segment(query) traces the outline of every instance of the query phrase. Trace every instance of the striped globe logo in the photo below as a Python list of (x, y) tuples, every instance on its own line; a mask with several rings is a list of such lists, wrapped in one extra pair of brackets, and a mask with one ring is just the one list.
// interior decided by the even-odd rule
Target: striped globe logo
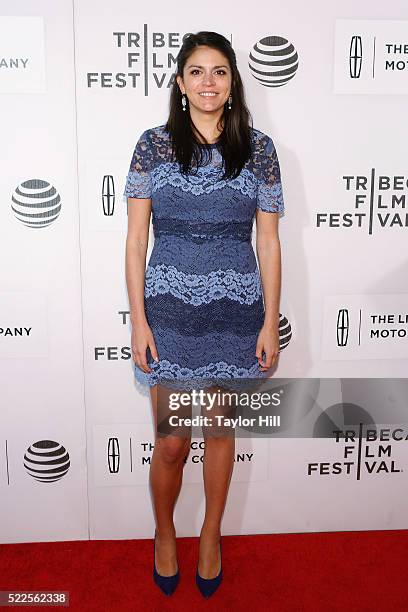
[(70, 465), (70, 459), (69, 454), (63, 445), (55, 441), (49, 440), (41, 440), (32, 444), (26, 451), (24, 458), (24, 465), (29, 475), (39, 482), (54, 482), (60, 480), (68, 472)]
[(55, 188), (49, 182), (39, 179), (30, 179), (19, 184), (12, 195), (12, 203), (11, 207), (15, 217), (27, 227), (36, 228), (41, 228), (50, 225), (59, 215), (61, 209), (60, 196)]
[(281, 87), (290, 81), (296, 74), (298, 67), (298, 54), (292, 43), (280, 36), (269, 36), (263, 38), (254, 45), (249, 55), (249, 67), (254, 78), (266, 87)]
[(279, 323), (278, 327), (279, 335), (279, 352), (288, 346), (292, 336), (292, 329), (289, 320), (283, 314), (279, 313)]

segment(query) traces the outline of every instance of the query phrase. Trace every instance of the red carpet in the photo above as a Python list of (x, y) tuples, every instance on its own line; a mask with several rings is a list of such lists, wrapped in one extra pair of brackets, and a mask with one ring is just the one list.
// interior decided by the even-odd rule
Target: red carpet
[(0, 545), (0, 590), (64, 590), (70, 592), (70, 606), (51, 609), (107, 612), (165, 610), (224, 610), (277, 611), (372, 612), (378, 610), (395, 612), (408, 610), (408, 530), (400, 531), (379, 531), (243, 536), (223, 536), (223, 560), (224, 580), (216, 593), (208, 601), (202, 597), (194, 583), (198, 538), (178, 538), (178, 551), (181, 579), (176, 591), (170, 598), (162, 594), (152, 580), (153, 540), (91, 541)]

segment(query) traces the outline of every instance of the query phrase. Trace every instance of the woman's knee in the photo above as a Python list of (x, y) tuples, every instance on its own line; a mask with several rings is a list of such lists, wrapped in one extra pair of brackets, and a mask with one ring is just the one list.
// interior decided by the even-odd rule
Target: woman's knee
[(186, 438), (168, 435), (160, 438), (156, 441), (159, 451), (163, 460), (168, 463), (175, 463), (181, 460), (188, 452), (192, 438)]

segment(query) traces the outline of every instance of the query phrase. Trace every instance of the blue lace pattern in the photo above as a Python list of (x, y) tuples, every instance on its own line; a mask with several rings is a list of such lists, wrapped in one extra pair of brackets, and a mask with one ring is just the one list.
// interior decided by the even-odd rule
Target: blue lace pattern
[(216, 385), (226, 386), (232, 389), (241, 388), (236, 383), (236, 379), (263, 378), (267, 378), (267, 372), (260, 372), (257, 363), (249, 368), (239, 368), (222, 361), (194, 369), (182, 367), (178, 364), (171, 363), (167, 360), (162, 360), (159, 365), (153, 361), (150, 365), (152, 372), (148, 373), (143, 372), (135, 363), (134, 370), (135, 378), (143, 386), (147, 385), (152, 386), (163, 383), (165, 386), (169, 386), (179, 390), (189, 390)]
[(182, 175), (172, 155), (170, 139), (163, 125), (144, 131), (136, 144), (126, 180), (124, 196), (132, 198), (152, 198), (153, 227), (155, 242), (146, 270), (144, 294), (146, 318), (151, 329), (159, 356), (159, 362), (154, 362), (149, 346), (146, 351), (147, 361), (153, 372), (145, 373), (134, 363), (135, 376), (138, 382), (149, 386), (160, 384), (186, 390), (227, 382), (227, 388), (237, 388), (238, 380), (267, 377), (269, 373), (260, 371), (255, 353), (258, 334), (263, 325), (264, 313), (261, 278), (251, 243), (252, 225), (256, 209), (266, 212), (284, 212), (284, 207), (278, 157), (271, 138), (258, 130), (252, 129), (253, 154), (236, 179), (222, 180), (222, 157), (217, 148), (211, 148), (208, 163), (199, 166), (195, 174)]
[(280, 169), (277, 153), (271, 138), (267, 137), (262, 139), (264, 142), (264, 149), (259, 162), (258, 181), (257, 208), (265, 212), (284, 212), (284, 207)]
[(154, 161), (154, 144), (151, 138), (150, 130), (145, 130), (136, 144), (126, 179), (124, 194), (123, 195), (127, 197), (138, 198), (150, 198), (152, 194), (152, 172)]
[(208, 274), (187, 274), (173, 266), (161, 264), (154, 267), (148, 267), (145, 276), (145, 298), (169, 293), (186, 303), (196, 305), (209, 304), (214, 300), (218, 300), (225, 297), (243, 304), (251, 304), (262, 296), (262, 292), (259, 274), (256, 272), (243, 274), (232, 269), (212, 271)]
[(134, 198), (150, 198), (154, 192), (168, 185), (197, 196), (228, 188), (239, 191), (243, 196), (256, 197), (257, 203), (257, 208), (266, 212), (284, 212), (284, 205), (279, 160), (272, 139), (258, 130), (253, 129), (253, 157), (242, 170), (237, 178), (226, 181), (219, 178), (222, 162), (221, 157), (217, 149), (212, 150), (215, 160), (211, 165), (199, 167), (196, 174), (192, 174), (186, 177), (180, 173), (177, 164), (165, 160), (169, 155), (169, 138), (164, 131), (162, 125), (143, 132), (135, 147), (127, 176), (123, 196)]
[(127, 176), (126, 186), (124, 194), (130, 197), (145, 198), (147, 199), (151, 197), (152, 193), (152, 189), (151, 178), (150, 174), (145, 174), (134, 170), (130, 170)]
[(251, 172), (244, 168), (238, 177), (227, 182), (219, 178), (220, 172), (220, 164), (217, 164), (212, 167), (206, 166), (197, 168), (197, 174), (193, 174), (187, 177), (180, 174), (178, 167), (174, 162), (160, 165), (155, 173), (154, 180), (155, 190), (162, 188), (166, 185), (170, 185), (197, 196), (205, 194), (211, 194), (215, 191), (223, 190), (226, 186), (250, 197), (255, 197), (257, 192), (257, 185)]
[(220, 223), (209, 222), (203, 223), (193, 223), (179, 219), (178, 220), (162, 218), (158, 219), (153, 216), (153, 229), (155, 238), (161, 237), (165, 235), (176, 236), (187, 238), (197, 244), (202, 244), (210, 240), (216, 240), (228, 238), (232, 238), (236, 240), (247, 241), (251, 240), (252, 230), (252, 221)]

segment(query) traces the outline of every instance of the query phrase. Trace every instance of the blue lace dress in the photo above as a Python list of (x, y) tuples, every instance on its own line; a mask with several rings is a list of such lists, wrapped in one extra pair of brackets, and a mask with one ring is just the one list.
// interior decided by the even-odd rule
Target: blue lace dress
[(172, 156), (170, 137), (161, 125), (143, 131), (135, 147), (126, 180), (124, 196), (134, 198), (151, 198), (154, 244), (146, 270), (144, 296), (146, 317), (153, 334), (160, 362), (155, 362), (148, 347), (146, 360), (153, 372), (145, 374), (133, 361), (136, 380), (143, 385), (161, 384), (178, 389), (195, 389), (216, 384), (234, 389), (234, 380), (267, 377), (259, 368), (256, 352), (257, 338), (264, 321), (264, 309), (261, 279), (251, 240), (253, 221), (256, 209), (272, 213), (284, 211), (279, 162), (272, 138), (252, 127), (253, 158), (248, 161), (237, 178), (222, 181), (222, 157), (215, 144), (209, 145), (208, 156), (198, 169), (198, 173), (183, 176)]

